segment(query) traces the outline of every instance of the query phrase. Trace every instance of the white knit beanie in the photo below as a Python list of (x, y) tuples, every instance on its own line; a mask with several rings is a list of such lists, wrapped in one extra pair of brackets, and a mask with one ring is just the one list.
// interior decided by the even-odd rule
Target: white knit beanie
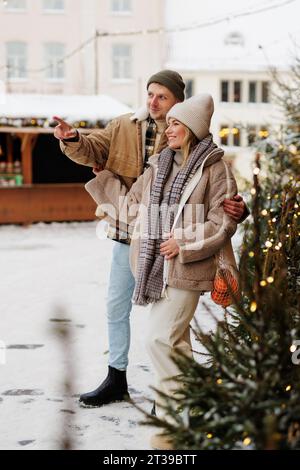
[(210, 123), (214, 110), (214, 103), (211, 95), (204, 93), (190, 98), (181, 103), (177, 103), (171, 108), (167, 114), (166, 119), (168, 124), (169, 119), (173, 118), (179, 121), (188, 127), (200, 141), (209, 134)]

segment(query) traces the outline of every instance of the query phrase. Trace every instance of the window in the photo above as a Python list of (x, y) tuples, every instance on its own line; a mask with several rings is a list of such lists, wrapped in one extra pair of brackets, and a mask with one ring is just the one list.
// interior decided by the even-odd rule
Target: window
[(269, 103), (269, 82), (265, 81), (266, 82), (262, 82), (262, 94), (261, 99), (262, 103)]
[(230, 146), (240, 146), (241, 144), (241, 133), (240, 129), (236, 126), (231, 127), (227, 124), (223, 124), (220, 128), (219, 134), (221, 145)]
[(221, 81), (221, 101), (224, 102), (228, 102), (229, 100), (229, 82), (227, 81)]
[(242, 102), (242, 82), (240, 81), (236, 81), (222, 80), (220, 86), (221, 102)]
[(194, 95), (194, 80), (190, 79), (186, 79), (188, 80), (185, 80), (186, 87), (185, 88), (185, 94), (186, 100)]
[(65, 6), (64, 3), (65, 3), (64, 0), (43, 0), (43, 10), (46, 11), (56, 12), (60, 12), (64, 11)]
[(27, 78), (27, 44), (22, 42), (9, 42), (6, 44), (7, 66), (7, 75), (9, 79), (23, 79)]
[(260, 82), (258, 81), (250, 81), (248, 85), (249, 86), (248, 91), (249, 91), (248, 96), (248, 101), (251, 103), (259, 103), (257, 102), (265, 103), (269, 103), (269, 82), (267, 81)]
[(245, 41), (243, 35), (240, 33), (236, 31), (237, 32), (232, 32), (227, 35), (224, 40), (225, 45), (238, 46), (244, 46)]
[(46, 78), (52, 80), (60, 80), (64, 79), (65, 75), (65, 66), (62, 60), (65, 55), (65, 48), (64, 44), (60, 43), (47, 43), (44, 45), (45, 63), (45, 67), (47, 67), (45, 73)]
[(231, 132), (233, 136), (233, 145), (236, 146), (240, 146), (241, 144), (240, 140), (241, 138), (241, 133), (239, 128), (235, 127), (234, 126), (231, 130)]
[(257, 99), (257, 82), (253, 81), (252, 81), (250, 82), (249, 83), (249, 94), (248, 99), (249, 103), (256, 103)]
[(241, 94), (242, 92), (242, 85), (241, 81), (234, 81), (234, 92), (233, 101), (236, 102), (241, 102), (242, 100)]
[(229, 126), (226, 124), (222, 124), (220, 130), (219, 135), (220, 137), (221, 145), (228, 145), (228, 138), (230, 131)]
[(26, 0), (6, 0), (6, 2), (4, 4), (5, 9), (8, 10), (26, 10)]
[(250, 125), (247, 127), (248, 137), (248, 145), (250, 146), (260, 139), (265, 139), (269, 136), (269, 132), (266, 126), (262, 126)]
[(258, 136), (262, 139), (266, 139), (269, 135), (269, 133), (266, 127), (265, 126), (261, 126), (263, 127), (260, 127), (260, 129), (258, 133)]
[(114, 44), (112, 51), (113, 58), (112, 56), (113, 66), (113, 79), (130, 79), (132, 76), (132, 46), (124, 44)]
[(130, 13), (132, 10), (131, 4), (131, 0), (111, 0), (111, 11), (115, 13)]
[(252, 125), (250, 126), (248, 126), (248, 146), (251, 146), (256, 141), (257, 135), (257, 131), (256, 126)]

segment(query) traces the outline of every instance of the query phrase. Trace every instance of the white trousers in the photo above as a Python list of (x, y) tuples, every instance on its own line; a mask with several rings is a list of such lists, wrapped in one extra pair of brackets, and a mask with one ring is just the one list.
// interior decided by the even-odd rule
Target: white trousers
[[(180, 289), (168, 287), (167, 293), (169, 298), (163, 298), (152, 306), (149, 315), (149, 322), (148, 331), (146, 339), (146, 346), (152, 362), (156, 376), (156, 382), (155, 387), (166, 394), (171, 396), (178, 388), (178, 382), (168, 379), (181, 373), (172, 358), (176, 349), (182, 352), (186, 355), (192, 355), (189, 325), (193, 317), (199, 301), (200, 292)], [(157, 393), (155, 398), (156, 406), (156, 413), (158, 417), (165, 418), (165, 413), (161, 405), (161, 399)]]

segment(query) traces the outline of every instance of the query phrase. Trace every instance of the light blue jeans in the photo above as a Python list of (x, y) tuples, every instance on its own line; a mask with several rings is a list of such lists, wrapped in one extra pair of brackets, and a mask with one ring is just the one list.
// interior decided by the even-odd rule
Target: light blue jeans
[(108, 289), (107, 308), (108, 331), (109, 347), (109, 365), (119, 370), (126, 370), (128, 363), (128, 355), (130, 344), (130, 315), (132, 307), (131, 299), (133, 295), (135, 284), (135, 280), (131, 271), (129, 263), (129, 245), (123, 244), (118, 242), (114, 242), (110, 276)]

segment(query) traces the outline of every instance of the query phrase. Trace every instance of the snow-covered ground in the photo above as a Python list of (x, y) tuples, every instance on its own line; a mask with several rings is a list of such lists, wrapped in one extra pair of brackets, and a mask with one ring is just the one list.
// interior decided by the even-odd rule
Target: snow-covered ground
[[(153, 430), (138, 423), (143, 416), (129, 403), (119, 403), (96, 409), (86, 409), (78, 407), (78, 395), (96, 388), (107, 373), (107, 345), (105, 302), (112, 246), (112, 242), (105, 239), (99, 240), (96, 235), (96, 223), (60, 224), (39, 224), (28, 227), (8, 226), (0, 227), (0, 426), (0, 449), (59, 449), (66, 429), (72, 436), (74, 449), (123, 450), (149, 449), (149, 438)], [(132, 341), (128, 374), (131, 396), (142, 408), (150, 410), (150, 404), (147, 400), (151, 395), (152, 372), (144, 346), (144, 338), (148, 309), (135, 307), (132, 313)], [(209, 329), (213, 327), (213, 321), (200, 305), (196, 314), (201, 326)], [(69, 334), (68, 346), (55, 329), (63, 325)], [(72, 392), (66, 392), (64, 383), (67, 376), (72, 383)], [(219, 308), (213, 307), (215, 313), (220, 316)]]

